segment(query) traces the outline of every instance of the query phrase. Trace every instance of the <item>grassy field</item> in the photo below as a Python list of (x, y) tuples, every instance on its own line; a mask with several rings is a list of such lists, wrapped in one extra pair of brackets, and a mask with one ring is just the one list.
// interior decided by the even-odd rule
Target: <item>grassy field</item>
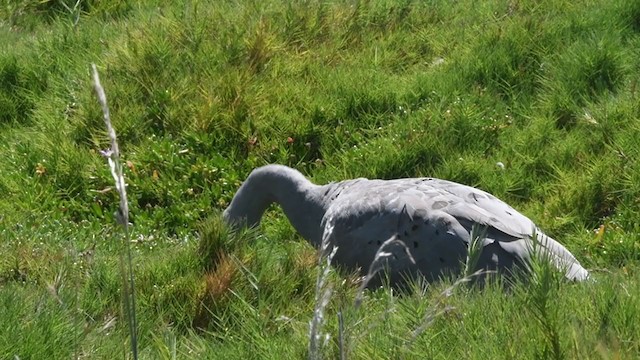
[[(318, 356), (355, 359), (524, 359), (536, 358), (627, 359), (640, 358), (640, 56), (640, 2), (630, 0), (452, 1), (275, 1), (0, 0), (0, 359), (131, 358), (127, 323), (122, 312), (120, 259), (123, 235), (114, 218), (119, 198), (101, 151), (109, 147), (99, 104), (93, 91), (89, 64), (96, 63), (106, 91), (125, 166), (131, 215), (140, 357), (152, 359), (279, 359)], [(354, 304), (357, 288), (351, 275), (330, 272), (327, 280), (334, 290), (326, 309), (320, 352), (308, 354), (309, 326), (316, 304), (316, 279), (321, 270), (317, 251), (298, 236), (279, 210), (269, 211), (260, 229), (230, 235), (218, 217), (242, 181), (255, 166), (278, 162), (297, 168), (318, 183), (357, 177), (384, 178), (434, 176), (480, 187), (511, 204), (568, 247), (594, 275), (595, 282), (571, 285), (544, 271), (529, 284), (517, 284), (507, 292), (499, 282), (480, 290), (445, 282), (401, 294), (388, 289), (365, 292), (361, 307)]]

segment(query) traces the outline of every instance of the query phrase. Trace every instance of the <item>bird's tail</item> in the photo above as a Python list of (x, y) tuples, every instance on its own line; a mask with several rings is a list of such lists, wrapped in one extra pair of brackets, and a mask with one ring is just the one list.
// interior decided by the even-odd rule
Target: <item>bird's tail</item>
[(533, 242), (533, 253), (537, 256), (541, 256), (547, 259), (562, 272), (564, 272), (566, 278), (573, 281), (584, 281), (590, 278), (589, 273), (569, 251), (561, 244), (538, 229), (536, 229), (533, 234), (532, 238)]

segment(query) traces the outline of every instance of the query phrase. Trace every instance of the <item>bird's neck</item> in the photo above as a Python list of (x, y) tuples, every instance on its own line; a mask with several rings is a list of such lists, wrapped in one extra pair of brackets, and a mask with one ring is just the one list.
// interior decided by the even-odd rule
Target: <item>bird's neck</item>
[(251, 226), (258, 225), (263, 214), (270, 204), (275, 202), (280, 205), (290, 222), (301, 235), (315, 245), (319, 244), (321, 236), (320, 224), (326, 209), (325, 203), (319, 191), (320, 187), (312, 183), (296, 170), (280, 165), (268, 165), (256, 169), (251, 173), (235, 195), (230, 205), (225, 212), (225, 216), (233, 220), (241, 219)]

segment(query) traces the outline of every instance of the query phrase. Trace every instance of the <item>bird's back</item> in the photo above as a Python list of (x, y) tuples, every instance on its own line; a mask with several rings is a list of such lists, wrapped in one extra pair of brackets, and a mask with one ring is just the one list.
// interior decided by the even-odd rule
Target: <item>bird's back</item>
[(328, 209), (323, 220), (323, 226), (331, 223), (332, 233), (328, 240), (339, 249), (334, 260), (337, 264), (350, 268), (361, 268), (366, 272), (382, 242), (396, 235), (409, 250), (416, 263), (410, 262), (404, 248), (384, 249), (392, 254), (388, 262), (390, 277), (399, 276), (402, 272), (410, 275), (419, 274), (431, 281), (448, 273), (456, 273), (466, 257), (470, 231), (474, 224), (485, 226), (487, 230), (478, 267), (508, 272), (515, 266), (521, 266), (529, 261), (533, 242), (531, 238), (534, 232), (550, 254), (554, 264), (560, 268), (568, 268), (567, 277), (581, 280), (589, 276), (569, 251), (560, 244), (539, 231), (531, 220), (491, 194), (475, 188), (452, 182), (433, 178), (416, 178), (412, 179), (378, 180), (357, 179), (329, 185), (323, 189), (329, 197)]

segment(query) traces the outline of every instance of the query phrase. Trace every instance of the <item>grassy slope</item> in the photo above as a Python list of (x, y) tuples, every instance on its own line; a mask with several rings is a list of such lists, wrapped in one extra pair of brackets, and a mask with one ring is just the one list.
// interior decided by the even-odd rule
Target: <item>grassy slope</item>
[[(149, 357), (170, 356), (173, 345), (179, 357), (279, 358), (304, 356), (315, 291), (315, 252), (303, 243), (278, 212), (270, 212), (259, 236), (229, 240), (214, 268), (215, 251), (199, 249), (195, 228), (217, 240), (216, 211), (223, 208), (252, 167), (273, 162), (293, 165), (319, 182), (355, 177), (436, 176), (478, 186), (513, 204), (569, 247), (588, 267), (608, 269), (597, 284), (574, 286), (564, 284), (506, 295), (497, 288), (455, 295), (446, 301), (457, 308), (408, 347), (401, 345), (441, 288), (398, 298), (384, 291), (368, 294), (364, 311), (351, 309), (355, 290), (334, 276), (337, 289), (328, 310), (328, 331), (336, 338), (335, 312), (343, 308), (354, 334), (375, 325), (368, 336), (352, 339), (352, 358), (416, 357), (457, 358), (606, 357), (614, 353), (630, 358), (640, 354), (640, 299), (628, 295), (638, 293), (640, 174), (640, 109), (637, 92), (640, 62), (640, 6), (631, 1), (454, 2), (432, 1), (292, 2), (172, 2), (83, 2), (81, 12), (68, 11), (57, 1), (0, 1), (0, 237), (0, 320), (0, 357), (66, 358), (73, 354), (100, 357), (126, 352), (126, 329), (119, 315), (118, 245), (112, 214), (118, 204), (109, 173), (98, 151), (107, 147), (100, 110), (90, 87), (89, 63), (98, 63), (125, 158), (135, 238), (142, 354)], [(336, 346), (332, 341), (328, 351), (335, 356)], [(548, 297), (550, 306), (536, 310)], [(604, 234), (591, 232), (604, 224)]]

